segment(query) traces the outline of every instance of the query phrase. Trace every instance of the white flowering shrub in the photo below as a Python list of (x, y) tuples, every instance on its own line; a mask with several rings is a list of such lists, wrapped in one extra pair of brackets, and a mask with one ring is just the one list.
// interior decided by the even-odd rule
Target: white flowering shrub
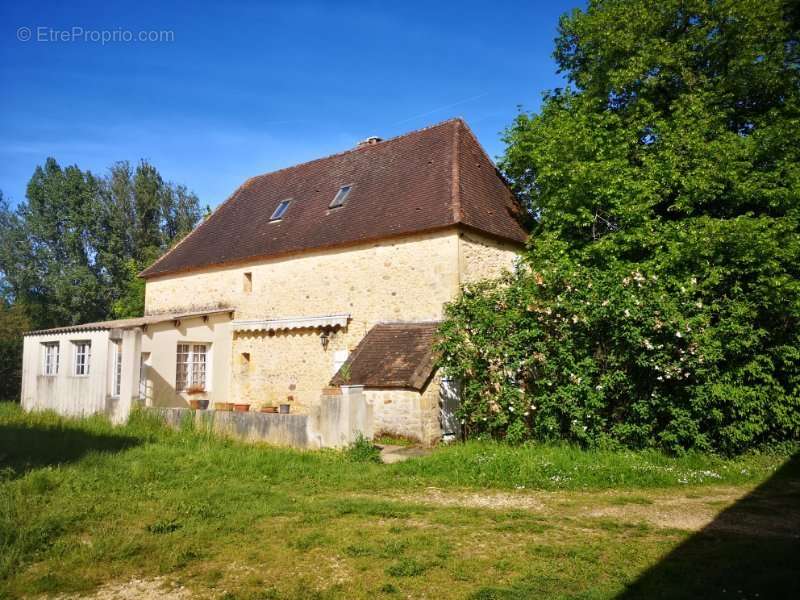
[[(465, 287), (460, 299), (448, 306), (441, 337), (442, 366), (446, 373), (463, 381), (461, 417), (467, 435), (489, 435), (517, 442), (528, 440), (567, 440), (590, 446), (658, 447), (675, 453), (689, 448), (733, 454), (760, 445), (800, 439), (800, 286), (794, 273), (800, 254), (794, 231), (754, 219), (723, 222), (697, 220), (692, 237), (673, 225), (663, 226), (652, 242), (664, 248), (649, 261), (626, 261), (610, 252), (575, 259), (563, 244), (545, 235), (530, 245), (525, 266), (501, 280)], [(753, 257), (753, 248), (759, 248), (758, 260)]]

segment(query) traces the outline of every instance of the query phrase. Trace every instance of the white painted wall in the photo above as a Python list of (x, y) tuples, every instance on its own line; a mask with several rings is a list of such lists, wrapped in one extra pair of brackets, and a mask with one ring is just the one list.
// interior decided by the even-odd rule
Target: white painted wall
[[(194, 317), (182, 320), (177, 326), (171, 321), (150, 325), (142, 335), (141, 351), (150, 354), (147, 376), (148, 395), (147, 404), (151, 406), (172, 407), (187, 407), (189, 398), (208, 399), (211, 403), (231, 401), (229, 393), (230, 389), (232, 337), (229, 313), (210, 315), (205, 319), (201, 317)], [(206, 343), (209, 347), (207, 361), (207, 394), (190, 396), (175, 391), (176, 378), (177, 348), (178, 343)]]
[[(83, 416), (106, 412), (110, 377), (110, 358), (113, 354), (108, 331), (85, 331), (79, 332), (45, 335), (29, 335), (24, 338), (23, 368), (21, 402), (25, 410), (54, 410), (60, 414), (70, 416)], [(92, 346), (89, 376), (74, 376), (74, 341), (90, 340)], [(60, 346), (59, 373), (54, 376), (44, 375), (43, 362), (43, 343), (58, 342)]]
[[(126, 421), (140, 394), (140, 366), (142, 353), (149, 353), (147, 374), (148, 405), (161, 406), (188, 406), (189, 395), (175, 392), (177, 348), (178, 343), (207, 343), (207, 394), (190, 397), (208, 399), (213, 402), (229, 401), (232, 339), (229, 313), (191, 318), (176, 323), (169, 321), (142, 328), (85, 331), (25, 336), (24, 344), (21, 404), (25, 410), (53, 410), (63, 415), (80, 417), (98, 413), (108, 415), (116, 424)], [(74, 341), (90, 340), (92, 347), (89, 376), (74, 376)], [(58, 375), (44, 375), (44, 344), (57, 341), (60, 346)], [(120, 342), (122, 350), (122, 377), (119, 397), (112, 397), (115, 342)]]

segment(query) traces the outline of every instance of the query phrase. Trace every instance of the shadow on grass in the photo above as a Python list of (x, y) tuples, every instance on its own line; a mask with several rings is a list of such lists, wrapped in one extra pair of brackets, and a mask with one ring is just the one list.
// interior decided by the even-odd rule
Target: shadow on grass
[(617, 596), (617, 600), (671, 598), (721, 598), (734, 599), (800, 598), (800, 453), (797, 453), (771, 478), (731, 507), (719, 514), (715, 520), (676, 548), (643, 574), (622, 593)]
[[(719, 514), (712, 522), (682, 543), (643, 573), (622, 592), (614, 600), (692, 599), (763, 600), (769, 599), (800, 598), (800, 453), (796, 453), (768, 480), (732, 506)], [(505, 587), (491, 586), (482, 588), (471, 596), (471, 600), (525, 600), (550, 596), (553, 580), (559, 576), (555, 573), (550, 580), (522, 578)], [(598, 590), (590, 589), (574, 595), (564, 594), (558, 598), (584, 598), (607, 597)]]
[(101, 433), (94, 433), (76, 428), (65, 427), (29, 426), (18, 424), (0, 424), (0, 469), (6, 477), (17, 477), (32, 469), (74, 462), (91, 452), (118, 452), (138, 445), (141, 441), (133, 437)]

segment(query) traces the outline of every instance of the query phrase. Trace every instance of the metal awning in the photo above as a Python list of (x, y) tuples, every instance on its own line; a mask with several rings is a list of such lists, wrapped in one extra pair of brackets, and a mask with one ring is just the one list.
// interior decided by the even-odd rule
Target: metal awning
[(274, 319), (240, 320), (235, 320), (231, 323), (234, 331), (274, 331), (304, 329), (331, 329), (339, 327), (346, 327), (350, 318), (350, 314), (338, 314), (336, 315), (305, 317), (297, 317)]

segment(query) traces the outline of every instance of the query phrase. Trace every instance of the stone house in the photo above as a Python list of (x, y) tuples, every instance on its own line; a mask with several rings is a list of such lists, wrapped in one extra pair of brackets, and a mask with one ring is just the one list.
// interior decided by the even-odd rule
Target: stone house
[(293, 415), (317, 412), (330, 386), (359, 386), (370, 409), (370, 431), (400, 434), (430, 443), (456, 430), (452, 418), (453, 386), (442, 388), (433, 353), (435, 333), (446, 303), (456, 297), (462, 285), (511, 270), (527, 236), (518, 202), (466, 124), (458, 118), (385, 141), (372, 137), (351, 150), (246, 180), (207, 220), (140, 275), (146, 280), (145, 317), (30, 332), (25, 337), (22, 402), (27, 409), (51, 408), (74, 415), (102, 412), (124, 421), (134, 402), (156, 407), (186, 407), (190, 399), (249, 404), (252, 412), (266, 405), (288, 404)]

